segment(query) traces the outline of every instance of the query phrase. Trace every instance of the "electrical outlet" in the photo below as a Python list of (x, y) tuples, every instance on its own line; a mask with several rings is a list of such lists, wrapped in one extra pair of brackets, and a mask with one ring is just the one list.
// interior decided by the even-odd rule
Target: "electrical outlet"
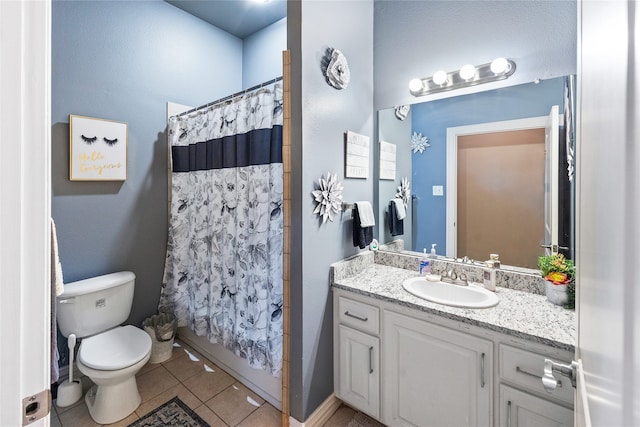
[(442, 196), (444, 195), (443, 190), (443, 186), (441, 185), (434, 185), (432, 188), (432, 192), (433, 196)]

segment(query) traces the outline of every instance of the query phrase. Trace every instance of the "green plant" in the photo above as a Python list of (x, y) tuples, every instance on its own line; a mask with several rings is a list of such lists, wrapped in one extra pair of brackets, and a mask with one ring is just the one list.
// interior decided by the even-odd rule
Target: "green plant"
[(575, 266), (573, 261), (567, 259), (561, 254), (552, 254), (554, 255), (540, 256), (538, 260), (538, 267), (544, 279), (555, 285), (567, 285), (568, 301), (564, 308), (575, 309)]
[(552, 255), (540, 256), (538, 259), (538, 267), (544, 279), (552, 282), (557, 285), (570, 283), (575, 278), (575, 267), (573, 261), (565, 258), (563, 254), (554, 254)]

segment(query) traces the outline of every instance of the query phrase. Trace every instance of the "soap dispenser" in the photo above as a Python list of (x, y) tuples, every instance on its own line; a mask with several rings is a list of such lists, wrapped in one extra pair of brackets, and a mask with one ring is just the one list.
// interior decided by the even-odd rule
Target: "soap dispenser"
[(486, 266), (483, 271), (483, 281), (484, 286), (487, 290), (495, 292), (496, 284), (496, 269), (492, 260), (489, 260), (485, 262)]
[(435, 259), (437, 258), (436, 249), (436, 243), (433, 243), (431, 249), (430, 253), (430, 257), (431, 259)]
[(420, 275), (423, 276), (430, 274), (430, 261), (427, 257), (426, 247), (423, 250), (423, 256), (420, 261), (419, 272)]

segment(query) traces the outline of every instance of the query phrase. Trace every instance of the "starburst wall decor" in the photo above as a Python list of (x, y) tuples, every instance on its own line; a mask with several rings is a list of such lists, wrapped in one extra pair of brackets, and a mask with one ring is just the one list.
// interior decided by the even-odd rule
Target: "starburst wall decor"
[(343, 187), (341, 183), (337, 181), (337, 174), (332, 175), (329, 171), (326, 178), (321, 177), (318, 181), (318, 189), (311, 192), (317, 204), (313, 213), (323, 218), (322, 219), (322, 225), (328, 220), (333, 221), (335, 215), (342, 210), (342, 193)]
[(409, 200), (411, 199), (411, 194), (410, 183), (407, 177), (403, 177), (401, 180), (401, 185), (397, 187), (398, 191), (395, 195), (395, 198), (402, 199), (405, 208), (407, 208)]
[(426, 148), (430, 147), (429, 140), (426, 136), (424, 136), (420, 133), (413, 132), (411, 139), (411, 148), (414, 154), (418, 152), (423, 153)]

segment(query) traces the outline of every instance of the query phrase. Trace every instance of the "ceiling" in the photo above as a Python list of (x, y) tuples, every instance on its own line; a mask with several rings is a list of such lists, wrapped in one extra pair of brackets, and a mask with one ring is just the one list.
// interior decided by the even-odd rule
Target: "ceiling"
[(286, 17), (286, 0), (269, 0), (265, 2), (260, 2), (252, 0), (164, 0), (169, 3), (209, 23), (242, 39)]

